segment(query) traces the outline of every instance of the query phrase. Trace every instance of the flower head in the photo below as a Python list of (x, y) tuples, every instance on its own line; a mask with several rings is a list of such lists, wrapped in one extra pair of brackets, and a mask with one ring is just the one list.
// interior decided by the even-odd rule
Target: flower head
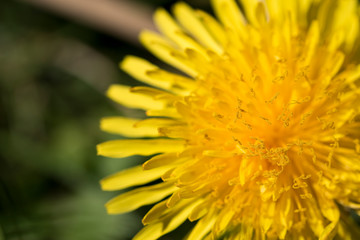
[(174, 5), (175, 20), (163, 8), (156, 11), (154, 18), (161, 34), (145, 31), (140, 36), (141, 41), (154, 55), (183, 73), (176, 73), (164, 70), (143, 59), (133, 56), (126, 57), (121, 64), (122, 69), (137, 79), (152, 86), (133, 87), (114, 85), (108, 90), (108, 96), (122, 105), (145, 110), (148, 118), (143, 120), (118, 117), (104, 118), (101, 123), (101, 129), (134, 138), (106, 142), (98, 145), (98, 154), (110, 157), (124, 157), (134, 155), (155, 155), (142, 165), (121, 172), (102, 180), (103, 190), (115, 190), (148, 183), (160, 178), (162, 183), (155, 183), (129, 191), (108, 202), (106, 206), (109, 213), (121, 213), (134, 210), (140, 206), (157, 203), (142, 220), (145, 226), (133, 239), (156, 239), (178, 227), (187, 219), (197, 223), (186, 239), (330, 239), (337, 237), (344, 239), (349, 236), (348, 226), (341, 218), (344, 209), (360, 208), (360, 108), (359, 8), (356, 0), (242, 0), (239, 7), (234, 0), (212, 0), (217, 19), (200, 10), (194, 10), (184, 3)]

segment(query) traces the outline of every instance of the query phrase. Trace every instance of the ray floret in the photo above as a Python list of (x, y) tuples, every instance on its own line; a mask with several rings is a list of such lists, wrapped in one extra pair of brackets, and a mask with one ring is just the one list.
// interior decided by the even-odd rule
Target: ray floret
[(109, 88), (107, 96), (126, 107), (141, 109), (148, 115), (146, 119), (107, 117), (101, 120), (101, 128), (105, 131), (133, 138), (109, 141), (98, 145), (98, 155), (119, 158), (135, 155), (151, 156), (143, 165), (127, 169), (103, 179), (101, 183), (103, 190), (117, 190), (147, 184), (124, 193), (105, 204), (109, 213), (124, 213), (146, 205), (155, 204), (143, 219), (144, 227), (133, 239), (157, 239), (178, 227), (187, 219), (195, 224), (185, 238), (190, 240), (209, 239), (356, 239), (359, 233), (349, 217), (349, 209), (360, 210), (360, 97), (359, 8), (357, 0), (291, 0), (287, 1), (277, 0), (211, 0), (216, 17), (181, 2), (173, 7), (174, 18), (165, 9), (158, 9), (153, 16), (160, 33), (145, 31), (140, 35), (140, 40), (149, 51), (167, 64), (178, 69), (180, 73), (171, 72), (138, 57), (128, 56), (119, 64), (123, 70), (147, 86), (133, 87), (114, 85)]

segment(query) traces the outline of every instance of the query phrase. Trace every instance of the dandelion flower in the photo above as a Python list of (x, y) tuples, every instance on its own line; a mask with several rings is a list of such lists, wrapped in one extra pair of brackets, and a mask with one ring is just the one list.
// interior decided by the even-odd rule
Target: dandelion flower
[(195, 10), (181, 2), (173, 7), (174, 18), (164, 9), (156, 10), (154, 19), (161, 34), (148, 31), (141, 32), (140, 40), (151, 53), (179, 71), (167, 71), (143, 59), (128, 55), (120, 64), (121, 69), (149, 86), (130, 87), (122, 85), (112, 85), (108, 91), (108, 97), (127, 107), (146, 110), (147, 119), (107, 117), (101, 121), (101, 129), (131, 138), (105, 142), (98, 145), (98, 155), (119, 158), (135, 155), (152, 156), (142, 165), (125, 170), (101, 180), (103, 190), (116, 190), (147, 184), (126, 192), (108, 202), (105, 207), (112, 214), (128, 212), (145, 205), (155, 204), (143, 219), (144, 227), (133, 239), (156, 239), (180, 226), (187, 219), (196, 223), (185, 239), (350, 239), (352, 228), (343, 216), (347, 210), (360, 208), (360, 108), (359, 7), (356, 0), (241, 0), (239, 4), (232, 0), (212, 0), (216, 18), (201, 10)]

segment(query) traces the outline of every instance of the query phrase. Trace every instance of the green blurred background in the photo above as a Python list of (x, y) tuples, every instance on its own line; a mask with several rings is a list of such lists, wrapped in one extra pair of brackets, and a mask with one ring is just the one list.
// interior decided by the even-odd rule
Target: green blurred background
[[(142, 48), (136, 39), (136, 31), (145, 22), (151, 27), (151, 19), (150, 15), (156, 6), (170, 7), (175, 1), (163, 0), (142, 1), (108, 0), (85, 0), (89, 3), (78, 0), (71, 1), (81, 5), (78, 11), (64, 1), (61, 6), (46, 6), (53, 0), (17, 1), (7, 0), (0, 2), (0, 167), (0, 240), (83, 239), (129, 239), (141, 228), (141, 216), (148, 210), (147, 206), (135, 212), (122, 215), (107, 215), (103, 204), (118, 193), (100, 191), (99, 179), (143, 160), (139, 158), (109, 159), (96, 156), (95, 144), (118, 137), (99, 131), (99, 121), (103, 116), (124, 115), (135, 116), (143, 113), (118, 106), (106, 98), (105, 91), (110, 84), (117, 83), (136, 85), (136, 82), (118, 69), (118, 62), (128, 53), (156, 60)], [(114, 19), (126, 13), (130, 16), (129, 28), (136, 18), (141, 20), (131, 33), (121, 28), (121, 19), (111, 25), (111, 15), (92, 10), (85, 11), (91, 4), (99, 1), (104, 5), (116, 2), (117, 6)], [(130, 13), (122, 6), (128, 2), (140, 4), (141, 8), (133, 7)], [(191, 4), (196, 7), (209, 8), (207, 1), (192, 1)], [(171, 239), (183, 233), (176, 233), (163, 239)]]

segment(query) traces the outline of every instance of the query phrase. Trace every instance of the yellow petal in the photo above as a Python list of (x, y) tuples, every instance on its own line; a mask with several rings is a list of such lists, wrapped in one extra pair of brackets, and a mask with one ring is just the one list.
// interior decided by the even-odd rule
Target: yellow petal
[(180, 118), (180, 116), (178, 112), (177, 112), (175, 108), (170, 107), (159, 110), (150, 110), (146, 111), (146, 115), (150, 117), (163, 117), (176, 118)]
[(148, 139), (144, 140), (134, 139), (124, 139), (120, 140), (115, 140), (102, 143), (97, 145), (98, 155), (109, 157), (119, 158), (126, 157), (133, 155), (150, 155), (158, 153), (167, 152), (177, 152), (183, 150), (185, 141), (181, 140), (167, 139)]
[(174, 192), (168, 199), (166, 203), (167, 207), (170, 208), (171, 208), (177, 203), (181, 200), (180, 194), (178, 194), (182, 191), (180, 190), (178, 190)]
[(151, 204), (160, 200), (167, 196), (178, 188), (171, 182), (165, 182), (159, 184), (140, 188), (127, 192), (116, 197), (111, 200), (105, 205), (109, 214), (118, 214), (127, 212), (132, 211), (142, 206)]
[[(281, 26), (285, 19), (286, 17), (290, 15), (292, 19), (294, 19), (300, 27), (307, 27), (308, 22), (306, 21), (309, 19), (307, 15), (310, 7), (314, 4), (314, 0), (291, 1), (275, 0), (270, 0), (272, 1), (267, 0), (266, 3), (267, 8), (269, 12), (271, 22), (276, 22), (277, 25)], [(247, 1), (250, 2), (249, 0)]]
[(147, 127), (145, 126), (151, 127), (155, 127), (153, 126), (160, 127), (170, 126), (179, 125), (184, 125), (184, 123), (178, 120), (166, 118), (147, 118), (136, 123), (135, 126), (138, 127)]
[(157, 239), (161, 236), (173, 230), (183, 223), (187, 218), (189, 214), (192, 210), (194, 206), (199, 203), (197, 201), (193, 202), (189, 201), (184, 201), (173, 208), (169, 212), (169, 213), (159, 219), (159, 222), (152, 223), (146, 226), (138, 233), (136, 235), (132, 240), (142, 240), (146, 239), (149, 240), (153, 240)]
[(304, 65), (306, 66), (310, 64), (310, 62), (313, 58), (314, 54), (316, 54), (316, 50), (318, 46), (320, 39), (320, 33), (319, 24), (318, 22), (314, 20), (311, 24), (310, 28), (307, 34), (305, 45), (303, 53), (304, 53)]
[(354, 46), (356, 43), (356, 41), (358, 38), (360, 30), (360, 20), (358, 15), (353, 15), (350, 21), (349, 21), (347, 34), (345, 36), (345, 44), (346, 42), (345, 50), (346, 52), (350, 52), (353, 50)]
[(139, 86), (135, 86), (130, 89), (130, 92), (142, 95), (147, 96), (157, 101), (162, 101), (167, 103), (168, 105), (179, 99), (177, 96), (171, 93), (158, 89), (152, 88), (154, 87)]
[(158, 34), (148, 31), (143, 31), (140, 35), (140, 40), (145, 47), (157, 57), (167, 63), (177, 68), (187, 74), (191, 76), (197, 76), (197, 72), (186, 64), (186, 63), (175, 56), (173, 55), (176, 51), (174, 47), (160, 36)]
[(260, 224), (262, 228), (262, 231), (266, 233), (270, 228), (273, 223), (274, 219), (275, 209), (276, 205), (274, 201), (269, 201), (268, 204), (264, 203), (262, 203), (261, 208), (260, 220)]
[(121, 104), (127, 107), (133, 108), (137, 108), (147, 110), (151, 109), (152, 110), (159, 110), (164, 108), (165, 104), (164, 102), (158, 101), (148, 96), (146, 96), (136, 93), (130, 92), (131, 88), (129, 86), (119, 85), (111, 85), (107, 92), (108, 97), (115, 101), (116, 102)]
[(291, 228), (293, 223), (293, 218), (294, 208), (293, 199), (288, 195), (290, 194), (285, 193), (280, 197), (279, 204), (277, 204), (277, 212), (280, 219), (279, 220), (282, 227), (282, 229), (279, 235), (282, 239), (284, 239), (286, 235), (287, 230)]
[(197, 10), (196, 13), (199, 17), (206, 28), (211, 34), (214, 39), (222, 45), (220, 46), (224, 46), (228, 40), (224, 29), (223, 27), (217, 20), (207, 13), (203, 11)]
[(143, 82), (151, 85), (157, 87), (165, 89), (169, 89), (170, 85), (172, 85), (168, 82), (164, 81), (155, 81), (146, 74), (148, 70), (149, 71), (158, 69), (158, 67), (143, 59), (138, 57), (132, 56), (126, 56), (120, 64), (120, 68), (135, 78)]
[(162, 8), (158, 8), (160, 9), (157, 9), (154, 15), (154, 21), (161, 32), (171, 40), (175, 42), (175, 43), (179, 45), (178, 39), (176, 38), (175, 34), (178, 33), (183, 32), (183, 31), (179, 26), (173, 19), (169, 13), (164, 9)]
[(119, 134), (124, 136), (131, 137), (152, 137), (159, 136), (158, 128), (154, 125), (152, 126), (146, 125), (148, 126), (140, 126), (135, 123), (137, 123), (142, 120), (140, 119), (135, 119), (120, 117), (106, 117), (102, 119), (101, 118), (100, 126), (101, 130), (111, 133)]
[(304, 201), (304, 207), (306, 208), (306, 212), (305, 213), (308, 219), (308, 220), (310, 227), (315, 234), (316, 236), (320, 236), (321, 234), (324, 230), (324, 224), (323, 217), (320, 210), (319, 209), (316, 202), (312, 199), (306, 199), (306, 201)]
[(333, 222), (337, 222), (339, 219), (340, 215), (338, 207), (334, 202), (333, 200), (326, 197), (325, 197), (323, 192), (319, 189), (316, 193), (317, 193), (317, 198), (322, 214), (329, 220)]
[(246, 21), (243, 15), (238, 6), (234, 0), (212, 0), (212, 3), (216, 14), (221, 21), (227, 28), (235, 30), (240, 36), (245, 36), (247, 35), (245, 30), (244, 25)]
[(146, 214), (142, 220), (142, 223), (145, 225), (147, 225), (154, 222), (158, 220), (162, 214), (164, 214), (167, 209), (168, 211), (168, 208), (166, 204), (168, 200), (167, 199), (163, 201), (159, 203), (158, 203), (149, 210)]
[(223, 209), (219, 215), (217, 220), (214, 226), (214, 231), (220, 233), (224, 231), (230, 223), (233, 218), (235, 214), (235, 213), (232, 209), (226, 208), (228, 209)]
[(180, 163), (187, 159), (188, 158), (182, 158), (178, 156), (178, 153), (165, 153), (153, 157), (149, 160), (147, 161), (143, 164), (143, 168), (147, 170), (147, 169), (151, 169), (169, 165), (172, 166)]
[(167, 127), (163, 127), (159, 128), (159, 134), (162, 136), (164, 136), (172, 138), (185, 138), (189, 136), (191, 134), (189, 129), (185, 126), (171, 126)]
[(220, 46), (214, 39), (196, 15), (194, 10), (188, 5), (186, 3), (180, 2), (181, 3), (177, 3), (174, 7), (174, 12), (177, 19), (188, 31), (211, 50), (221, 54), (223, 50)]
[(258, 27), (265, 23), (269, 17), (268, 15), (269, 15), (267, 8), (264, 1), (258, 0), (242, 0), (241, 2), (245, 10), (245, 14), (246, 14), (248, 20), (254, 25)]
[[(212, 207), (211, 202), (205, 200), (204, 202), (195, 207), (189, 216), (189, 220), (192, 222), (197, 220), (199, 219), (208, 213), (209, 210), (213, 209), (213, 205)], [(209, 214), (213, 214), (212, 212)]]
[(167, 166), (159, 168), (148, 170), (144, 170), (141, 165), (136, 167), (130, 168), (117, 173), (112, 175), (105, 178), (100, 181), (102, 189), (108, 191), (116, 190), (120, 190), (128, 187), (140, 185), (153, 181), (159, 178), (165, 171), (169, 170), (170, 166)]
[(144, 59), (133, 56), (127, 56), (120, 64), (121, 69), (128, 73), (128, 74), (141, 81), (148, 84), (183, 95), (186, 89), (183, 89), (189, 87), (193, 88), (194, 81), (190, 79), (183, 76), (168, 72), (161, 69), (157, 66), (152, 64)]
[(227, 158), (235, 156), (235, 153), (231, 151), (214, 150), (206, 150), (201, 153), (205, 156), (220, 158)]
[(331, 223), (327, 225), (319, 238), (319, 240), (324, 240), (333, 239), (335, 236), (337, 232), (338, 222), (331, 222)]
[(345, 36), (343, 31), (338, 31), (332, 35), (330, 39), (329, 43), (327, 47), (330, 52), (338, 51), (336, 50), (343, 44)]
[(343, 76), (344, 77), (347, 84), (350, 84), (360, 79), (360, 65), (357, 65), (357, 66), (350, 70), (344, 72), (343, 74), (339, 74), (339, 78)]
[(204, 236), (210, 231), (214, 224), (217, 218), (217, 216), (213, 214), (213, 211), (212, 211), (199, 221), (195, 226), (188, 237), (187, 240), (194, 240), (203, 239)]
[(343, 64), (345, 57), (345, 55), (344, 54), (340, 52), (337, 52), (331, 56), (331, 60), (326, 63), (328, 64), (325, 65), (328, 70), (326, 74), (327, 80), (326, 82), (324, 81), (325, 84), (331, 84), (330, 81), (332, 81), (334, 76), (338, 73)]
[(341, 31), (345, 33), (342, 34), (345, 36), (345, 48), (347, 52), (352, 50), (356, 41), (357, 35), (359, 31), (359, 20), (357, 10), (357, 6), (358, 4), (356, 0), (352, 0), (344, 1), (339, 0), (335, 1), (323, 1), (319, 6), (317, 18), (321, 29), (322, 35), (324, 38), (330, 36), (334, 33)]
[[(187, 90), (191, 90), (195, 88), (195, 82), (193, 79), (177, 74), (172, 73), (161, 69), (155, 69), (157, 70), (153, 70), (147, 71), (147, 75), (152, 78), (161, 81), (168, 81), (172, 83), (172, 87), (175, 88), (181, 88), (183, 91)], [(190, 93), (188, 92), (187, 96)]]
[(167, 11), (163, 9), (159, 9), (155, 12), (154, 19), (156, 24), (163, 34), (173, 41), (177, 45), (183, 50), (188, 48), (192, 49), (196, 49), (197, 51), (203, 53), (201, 54), (206, 55), (205, 49), (201, 46), (193, 39), (186, 34), (185, 33), (178, 25), (173, 19)]

